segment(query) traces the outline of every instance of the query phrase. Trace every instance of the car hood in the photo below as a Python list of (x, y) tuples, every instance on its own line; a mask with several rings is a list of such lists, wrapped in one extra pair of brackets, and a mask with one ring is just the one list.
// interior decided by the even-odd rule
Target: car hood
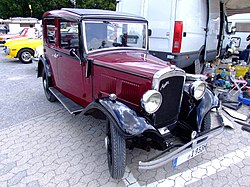
[(28, 39), (28, 37), (18, 37), (20, 38), (15, 38), (7, 39), (5, 45), (9, 45), (13, 43), (15, 43), (19, 41), (29, 40)]
[(87, 57), (94, 59), (94, 64), (107, 67), (108, 68), (116, 69), (125, 72), (131, 73), (142, 76), (147, 77), (152, 79), (155, 73), (160, 70), (164, 68), (170, 68), (170, 64), (169, 63), (155, 57), (145, 51), (133, 51), (127, 50), (125, 51), (121, 51), (109, 52), (111, 51), (104, 52), (100, 54), (90, 55)]

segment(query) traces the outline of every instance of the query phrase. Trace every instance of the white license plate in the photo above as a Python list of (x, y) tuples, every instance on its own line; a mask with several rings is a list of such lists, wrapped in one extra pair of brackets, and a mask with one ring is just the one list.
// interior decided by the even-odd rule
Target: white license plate
[(173, 160), (173, 168), (175, 168), (181, 164), (202, 153), (206, 151), (207, 143), (207, 142), (195, 148), (191, 149), (190, 149), (186, 152)]

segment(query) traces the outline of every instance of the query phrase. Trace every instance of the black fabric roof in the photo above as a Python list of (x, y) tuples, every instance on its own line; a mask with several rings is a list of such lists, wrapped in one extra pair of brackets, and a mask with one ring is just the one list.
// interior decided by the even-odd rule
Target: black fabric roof
[(60, 10), (62, 10), (74, 13), (79, 15), (83, 17), (96, 16), (107, 17), (107, 16), (128, 17), (132, 17), (136, 19), (145, 19), (143, 17), (128, 13), (119, 12), (106, 10), (96, 9), (87, 9), (71, 8), (63, 8)]

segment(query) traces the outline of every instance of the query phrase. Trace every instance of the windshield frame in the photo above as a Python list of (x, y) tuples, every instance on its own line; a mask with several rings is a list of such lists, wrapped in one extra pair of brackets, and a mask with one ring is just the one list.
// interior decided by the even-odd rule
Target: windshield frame
[[(87, 20), (82, 20), (81, 26), (82, 25), (83, 38), (84, 50), (86, 54), (89, 54), (103, 51), (114, 50), (140, 50), (147, 51), (148, 49), (148, 26), (147, 21), (141, 21), (135, 20), (137, 21), (131, 20), (126, 20), (108, 19), (85, 19)], [(135, 23), (144, 24), (146, 28), (145, 29), (145, 48), (141, 47), (134, 47), (130, 46), (124, 47), (111, 47), (98, 49), (92, 50), (88, 50), (87, 45), (87, 37), (85, 24), (89, 22), (96, 23), (102, 23), (108, 22), (106, 23), (113, 22), (118, 22), (131, 23)]]

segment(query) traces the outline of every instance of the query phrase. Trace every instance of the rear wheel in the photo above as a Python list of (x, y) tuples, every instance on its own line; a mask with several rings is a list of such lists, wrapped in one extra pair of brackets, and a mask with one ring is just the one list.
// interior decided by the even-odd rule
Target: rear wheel
[(119, 132), (117, 128), (111, 120), (109, 120), (107, 126), (107, 135), (105, 139), (105, 143), (107, 151), (107, 155), (109, 171), (112, 178), (117, 179), (121, 179), (123, 176), (125, 171), (126, 163), (126, 143), (124, 138)]
[(33, 62), (32, 61), (32, 57), (34, 54), (34, 52), (30, 49), (24, 49), (20, 50), (20, 51), (18, 55), (19, 60), (23, 63), (25, 64)]
[(43, 83), (44, 92), (47, 99), (48, 100), (51, 102), (52, 102), (56, 101), (56, 97), (50, 92), (49, 87), (53, 85), (50, 84), (50, 82), (44, 70), (43, 71), (43, 75), (42, 79)]
[(204, 69), (204, 61), (200, 59), (196, 59), (194, 62), (194, 70), (195, 74), (202, 74)]

